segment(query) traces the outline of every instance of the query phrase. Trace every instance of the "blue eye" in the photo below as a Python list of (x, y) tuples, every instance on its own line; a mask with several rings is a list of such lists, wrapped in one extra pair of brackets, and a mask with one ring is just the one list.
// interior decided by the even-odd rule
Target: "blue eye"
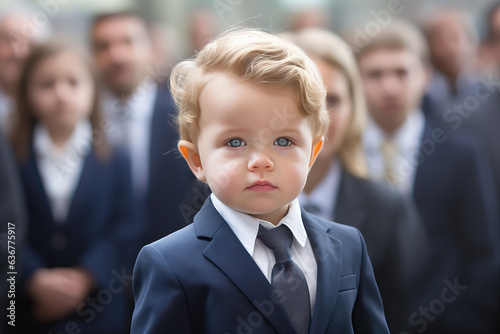
[(283, 146), (288, 146), (292, 145), (292, 143), (290, 139), (283, 137), (279, 137), (281, 138), (276, 139), (274, 143), (274, 145)]
[(245, 146), (246, 144), (243, 140), (238, 138), (234, 138), (234, 139), (229, 140), (226, 145), (230, 146), (231, 147), (238, 147)]

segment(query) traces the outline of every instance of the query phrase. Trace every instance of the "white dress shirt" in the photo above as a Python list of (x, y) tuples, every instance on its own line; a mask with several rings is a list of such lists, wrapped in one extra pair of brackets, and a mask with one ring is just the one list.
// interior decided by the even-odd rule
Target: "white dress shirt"
[[(396, 145), (398, 150), (395, 169), (396, 173), (401, 181), (398, 186), (399, 190), (405, 193), (412, 193), (414, 181), (419, 158), (421, 153), (420, 148), (425, 126), (425, 116), (421, 110), (416, 110), (408, 115), (407, 119), (395, 133), (392, 139)], [(384, 160), (380, 151), (380, 148), (386, 139), (386, 135), (383, 130), (379, 128), (373, 120), (369, 119), (363, 138), (363, 146), (366, 154), (370, 177), (371, 179), (384, 182)]]
[(109, 123), (106, 129), (106, 134), (112, 144), (123, 147), (129, 152), (131, 160), (132, 178), (134, 192), (139, 195), (143, 195), (146, 191), (148, 187), (150, 148), (151, 125), (157, 93), (157, 89), (156, 85), (150, 85), (146, 81), (138, 87), (130, 98), (126, 101), (121, 101), (116, 97), (108, 92), (104, 94), (103, 103), (104, 113)]
[(313, 310), (316, 297), (317, 275), (317, 265), (313, 251), (305, 229), (302, 220), (299, 202), (296, 198), (291, 204), (287, 215), (275, 226), (271, 223), (234, 210), (224, 204), (212, 193), (210, 197), (215, 208), (228, 224), (239, 240), (258, 266), (270, 283), (272, 276), (272, 270), (275, 264), (275, 259), (273, 251), (265, 246), (257, 237), (259, 224), (263, 225), (267, 229), (274, 228), (283, 224), (287, 226), (293, 234), (294, 238), (291, 248), (291, 255), (292, 259), (300, 268), (303, 272), (307, 282), (311, 304), (311, 312)]
[(313, 190), (311, 193), (307, 194), (303, 192), (299, 195), (298, 200), (303, 207), (307, 207), (309, 205), (314, 205), (318, 208), (319, 212), (310, 212), (322, 218), (333, 221), (334, 210), (341, 178), (341, 170), (342, 168), (340, 162), (335, 158), (331, 163), (329, 168), (326, 174), (318, 185)]
[(44, 188), (50, 204), (54, 220), (58, 223), (62, 223), (66, 220), (73, 196), (79, 182), (85, 159), (92, 147), (92, 127), (89, 121), (84, 121), (77, 124), (66, 145), (62, 148), (55, 146), (46, 127), (41, 124), (35, 125), (33, 136), (34, 150), (38, 167)]

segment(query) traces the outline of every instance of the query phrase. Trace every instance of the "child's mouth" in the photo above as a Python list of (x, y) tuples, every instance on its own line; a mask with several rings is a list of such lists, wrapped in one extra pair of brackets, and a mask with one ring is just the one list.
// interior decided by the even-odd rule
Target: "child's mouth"
[(249, 190), (250, 190), (258, 192), (268, 192), (277, 189), (277, 187), (276, 187), (271, 183), (267, 181), (258, 181), (254, 183), (253, 182), (252, 186), (246, 188)]

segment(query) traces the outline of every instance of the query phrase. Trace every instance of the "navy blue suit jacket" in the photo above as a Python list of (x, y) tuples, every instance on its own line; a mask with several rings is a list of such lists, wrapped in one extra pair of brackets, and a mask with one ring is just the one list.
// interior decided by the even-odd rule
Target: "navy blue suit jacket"
[(499, 261), (498, 226), (499, 219), (494, 179), (484, 152), (474, 139), (463, 134), (457, 136), (448, 130), (448, 137), (442, 142), (435, 142), (432, 149), (432, 130), (441, 129), (442, 124), (428, 122), (424, 132), (423, 146), (427, 151), (416, 172), (413, 194), (415, 202), (428, 231), (430, 244), (430, 261), (427, 267), (426, 277), (422, 281), (425, 286), (423, 291), (416, 291), (413, 310), (418, 314), (420, 307), (428, 308), (431, 302), (442, 298), (442, 292), (447, 286), (445, 280), (453, 284), (456, 279), (460, 286), (467, 286), (453, 302), (447, 304), (439, 314), (430, 315), (435, 319), (429, 321), (421, 314), (410, 319), (410, 323), (416, 330), (425, 328), (425, 333), (492, 333), (495, 320), (498, 316)]
[[(23, 265), (22, 284), (38, 269), (43, 268), (81, 266), (90, 272), (95, 279), (97, 287), (90, 297), (97, 300), (97, 306), (86, 303), (73, 315), (58, 322), (44, 324), (18, 320), (18, 324), (29, 326), (25, 328), (19, 327), (19, 333), (65, 332), (65, 324), (73, 320), (84, 333), (116, 333), (126, 329), (126, 301), (125, 287), (131, 284), (131, 273), (124, 272), (125, 264), (131, 260), (124, 257), (133, 255), (127, 252), (127, 247), (136, 234), (137, 222), (134, 212), (128, 158), (122, 153), (113, 151), (108, 161), (99, 161), (93, 150), (85, 157), (82, 174), (72, 200), (66, 221), (61, 224), (54, 220), (48, 199), (39, 172), (33, 151), (26, 162), (21, 163), (20, 168), (25, 191), (29, 217), (28, 236)], [(18, 315), (29, 316), (29, 310), (19, 311)], [(98, 291), (107, 291), (105, 296), (98, 297)], [(110, 296), (112, 300), (104, 299)]]
[[(142, 334), (151, 333), (294, 333), (293, 329), (281, 305), (274, 303), (272, 287), (231, 229), (217, 211), (209, 198), (195, 217), (193, 224), (156, 242), (144, 247), (139, 254), (134, 271), (133, 289), (136, 302), (132, 323), (132, 333)], [(326, 221), (311, 215), (302, 210), (303, 221), (318, 263), (317, 296), (311, 324), (311, 333), (388, 333), (381, 300), (363, 238), (359, 232), (354, 228)]]
[(176, 113), (176, 108), (167, 87), (159, 87), (155, 104), (151, 125), (149, 176), (149, 185), (145, 200), (142, 204), (142, 214), (145, 232), (145, 237), (141, 246), (161, 238), (187, 225), (191, 222), (184, 214), (185, 206), (189, 208), (191, 204), (184, 201), (194, 177), (184, 160), (178, 151), (177, 146), (179, 135), (173, 120)]

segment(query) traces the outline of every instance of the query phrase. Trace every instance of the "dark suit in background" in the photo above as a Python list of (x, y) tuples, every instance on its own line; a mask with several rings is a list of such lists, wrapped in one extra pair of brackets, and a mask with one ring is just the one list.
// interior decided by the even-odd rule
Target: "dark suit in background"
[[(494, 81), (491, 76), (487, 77), (485, 76), (480, 80), (473, 80), (461, 95), (453, 97), (429, 92), (423, 99), (423, 110), (427, 117), (431, 118), (437, 123), (442, 125), (445, 130), (454, 133), (459, 136), (463, 133), (472, 133), (482, 139), (481, 143), (486, 149), (496, 182), (497, 193), (500, 194), (500, 131), (498, 131), (500, 124), (500, 91), (496, 85), (499, 83)], [(466, 101), (474, 108), (465, 107)], [(497, 206), (500, 208), (500, 201)], [(473, 104), (477, 101), (477, 105)]]
[[(104, 161), (98, 160), (93, 150), (85, 157), (82, 173), (71, 203), (66, 221), (61, 223), (54, 220), (48, 198), (44, 189), (33, 151), (28, 160), (20, 165), (26, 196), (29, 216), (28, 237), (26, 245), (22, 278), (18, 282), (19, 291), (37, 269), (59, 267), (80, 266), (89, 271), (96, 281), (96, 287), (88, 298), (97, 300), (97, 309), (88, 301), (76, 313), (60, 321), (49, 323), (38, 323), (29, 318), (29, 299), (25, 299), (24, 307), (17, 310), (18, 319), (16, 329), (20, 333), (33, 333), (64, 332), (67, 323), (73, 321), (83, 333), (123, 333), (127, 331), (126, 287), (131, 285), (131, 274), (125, 272), (125, 265), (130, 262), (129, 248), (137, 232), (137, 222), (134, 211), (128, 159), (123, 153), (114, 150), (109, 160)], [(102, 291), (106, 291), (106, 298), (97, 294)]]
[[(116, 128), (110, 127), (107, 134), (110, 139), (111, 143), (127, 151), (132, 159), (139, 159), (143, 157), (134, 157), (131, 151), (132, 141), (141, 139), (145, 141), (144, 149), (148, 150), (147, 159), (147, 166), (144, 165), (145, 189), (138, 190), (134, 185), (133, 175), (131, 175), (134, 195), (134, 204), (138, 213), (139, 229), (133, 234), (134, 238), (127, 249), (132, 255), (132, 261), (126, 265), (127, 274), (132, 274), (133, 266), (136, 257), (141, 247), (165, 236), (187, 225), (190, 221), (186, 220), (183, 214), (181, 206), (185, 197), (194, 178), (192, 173), (178, 152), (177, 145), (179, 134), (173, 121), (176, 114), (176, 109), (167, 86), (153, 85), (147, 88), (141, 87), (137, 88), (136, 95), (124, 102), (110, 94), (107, 100), (103, 100), (103, 108), (108, 118)], [(128, 138), (127, 129), (128, 124), (131, 120), (126, 117), (127, 113), (150, 112), (150, 120), (140, 124), (144, 138)], [(141, 94), (140, 88), (144, 94), (152, 95), (151, 110), (144, 109), (140, 110), (130, 108), (140, 107), (146, 108), (150, 105), (137, 105), (134, 100), (144, 103), (144, 98)], [(129, 321), (133, 310), (133, 298), (130, 284), (128, 287)], [(122, 141), (121, 135), (126, 134), (127, 140)], [(118, 106), (127, 105), (124, 110)]]
[(428, 253), (427, 235), (418, 213), (411, 199), (403, 197), (400, 193), (383, 184), (357, 177), (342, 169), (341, 179), (334, 208), (334, 221), (356, 227), (364, 236), (383, 302), (388, 325), (392, 332), (397, 333), (408, 327), (408, 317), (412, 310), (409, 298), (415, 286), (415, 280), (424, 268)]
[[(434, 129), (441, 128), (442, 124), (427, 121), (422, 142), (428, 144), (431, 139), (435, 144), (435, 149), (426, 154), (422, 163), (417, 167), (413, 191), (415, 202), (428, 231), (430, 246), (430, 259), (426, 273), (422, 279), (422, 289), (415, 290), (414, 312), (420, 312), (420, 307), (428, 309), (434, 300), (440, 300), (445, 307), (431, 314), (428, 319), (420, 313), (411, 324), (417, 330), (425, 328), (425, 333), (492, 333), (495, 320), (498, 316), (499, 260), (498, 203), (494, 180), (483, 149), (473, 137), (462, 134), (458, 136), (449, 132), (445, 140), (435, 141), (432, 135)], [(443, 301), (443, 292), (447, 285), (444, 281), (467, 288), (458, 291), (459, 295), (451, 303), (449, 294)]]
[[(294, 333), (293, 328), (281, 305), (273, 303), (271, 285), (231, 229), (208, 199), (194, 219), (194, 223), (179, 231), (143, 248), (139, 255), (134, 271), (134, 294), (136, 301), (131, 332), (139, 334), (170, 332), (175, 333)], [(318, 277), (317, 296), (311, 323), (311, 333), (388, 333), (381, 301), (364, 241), (359, 232), (353, 228), (329, 222), (309, 215), (302, 209), (302, 219), (318, 263)]]
[(169, 234), (191, 223), (183, 214), (181, 207), (188, 193), (190, 184), (195, 180), (193, 175), (179, 153), (177, 147), (179, 136), (177, 129), (173, 121), (176, 114), (176, 108), (167, 87), (159, 87), (155, 104), (151, 125), (149, 176), (149, 183), (147, 193), (141, 210), (145, 227), (145, 237), (141, 245), (148, 244)]

